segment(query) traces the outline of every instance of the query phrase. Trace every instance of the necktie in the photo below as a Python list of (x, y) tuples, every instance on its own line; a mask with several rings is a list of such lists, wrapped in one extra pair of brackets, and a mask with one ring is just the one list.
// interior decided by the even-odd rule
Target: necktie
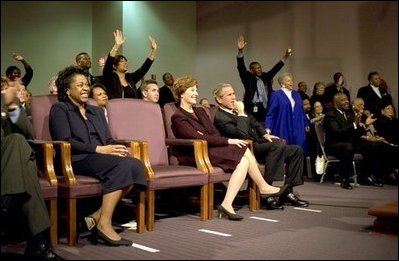
[(347, 120), (347, 117), (345, 112), (343, 112), (343, 117), (344, 115), (345, 120)]
[(256, 77), (257, 79), (257, 84), (258, 96), (260, 100), (263, 104), (263, 106), (266, 110), (268, 100), (266, 92), (266, 88), (263, 81), (260, 77)]

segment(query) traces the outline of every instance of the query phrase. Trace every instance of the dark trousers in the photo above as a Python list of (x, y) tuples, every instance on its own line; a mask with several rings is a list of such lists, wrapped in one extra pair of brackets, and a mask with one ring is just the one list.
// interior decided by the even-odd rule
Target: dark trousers
[(294, 145), (286, 145), (281, 142), (270, 142), (260, 143), (254, 142), (254, 153), (259, 163), (265, 164), (265, 179), (270, 184), (276, 180), (284, 180), (284, 183), (289, 185), (290, 188), (303, 184), (304, 153), (300, 146)]
[(23, 226), (27, 225), (27, 229), (29, 230), (30, 236), (34, 236), (42, 232), (50, 227), (50, 222), (46, 206), (43, 199), (38, 177), (38, 170), (33, 157), (32, 156), (32, 150), (25, 138), (19, 134), (11, 134), (5, 137), (2, 137), (1, 146), (1, 196), (7, 195), (12, 197), (15, 201), (17, 205), (16, 207), (20, 207), (22, 211), (22, 217), (26, 224), (20, 224)]

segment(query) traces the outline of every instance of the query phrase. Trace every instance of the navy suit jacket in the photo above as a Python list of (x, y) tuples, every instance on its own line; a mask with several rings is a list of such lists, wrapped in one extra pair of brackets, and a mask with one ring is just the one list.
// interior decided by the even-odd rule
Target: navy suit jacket
[[(72, 155), (72, 161), (76, 161), (84, 159), (89, 153), (95, 153), (97, 144), (92, 142), (91, 141), (89, 132), (85, 120), (81, 114), (78, 107), (70, 102), (58, 102), (51, 107), (49, 119), (49, 126), (51, 135), (53, 140), (61, 140), (71, 143)], [(94, 127), (98, 135), (101, 144), (104, 145), (115, 143), (110, 133), (105, 116), (101, 108), (90, 105), (86, 105), (86, 116)]]

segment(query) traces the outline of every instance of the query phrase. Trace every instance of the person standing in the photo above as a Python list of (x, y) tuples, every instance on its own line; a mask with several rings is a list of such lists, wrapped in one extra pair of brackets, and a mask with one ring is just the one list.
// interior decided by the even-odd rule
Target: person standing
[(293, 90), (293, 76), (289, 73), (283, 73), (278, 79), (281, 89), (274, 92), (271, 96), (264, 126), (270, 128), (271, 132), (283, 139), (286, 139), (287, 144), (291, 145), (295, 144), (301, 146), (305, 154), (307, 154), (307, 147), (306, 132), (309, 128), (302, 102), (300, 94), (295, 90)]
[(292, 49), (287, 49), (283, 57), (272, 69), (267, 72), (263, 72), (260, 63), (255, 61), (250, 63), (249, 68), (249, 72), (246, 68), (243, 51), (247, 43), (242, 35), (237, 38), (237, 46), (238, 50), (237, 59), (237, 67), (241, 81), (245, 89), (243, 101), (248, 114), (252, 115), (260, 122), (264, 122), (267, 110), (268, 102), (273, 91), (272, 85), (274, 76), (280, 71), (288, 57), (292, 55)]
[(136, 84), (142, 79), (149, 70), (154, 60), (157, 50), (157, 43), (153, 37), (149, 36), (151, 50), (142, 66), (132, 73), (128, 72), (128, 61), (126, 57), (122, 55), (116, 55), (119, 48), (125, 43), (125, 39), (121, 30), (117, 30), (113, 33), (115, 42), (106, 60), (103, 72), (103, 82), (107, 89), (109, 99), (122, 98), (140, 98), (140, 94), (137, 90)]

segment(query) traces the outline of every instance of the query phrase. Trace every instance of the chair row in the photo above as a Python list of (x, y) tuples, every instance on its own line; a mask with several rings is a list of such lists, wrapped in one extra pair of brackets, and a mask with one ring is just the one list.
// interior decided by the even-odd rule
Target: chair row
[[(136, 99), (114, 99), (109, 101), (107, 109), (110, 130), (114, 139), (130, 148), (131, 155), (141, 160), (146, 170), (148, 185), (147, 191), (140, 194), (136, 208), (137, 233), (143, 233), (146, 229), (151, 232), (155, 227), (155, 191), (160, 190), (174, 188), (196, 186), (200, 188), (200, 221), (213, 218), (214, 196), (214, 183), (228, 181), (231, 173), (226, 173), (221, 169), (211, 165), (207, 151), (207, 141), (201, 140), (175, 139), (170, 132), (166, 137), (165, 129), (170, 128), (170, 120), (174, 107), (163, 115), (159, 105)], [(71, 162), (71, 148), (69, 143), (64, 141), (52, 141), (49, 131), (49, 112), (51, 107), (57, 100), (56, 96), (48, 95), (32, 96), (32, 121), (34, 129), (36, 143), (41, 142), (47, 149), (47, 156), (43, 159), (43, 163), (52, 175), (52, 185), (59, 187), (57, 197), (67, 201), (67, 239), (68, 245), (76, 245), (77, 241), (76, 203), (79, 198), (101, 196), (101, 184), (97, 179), (86, 176), (74, 175)], [(173, 160), (173, 150), (177, 147), (183, 147), (193, 151), (196, 167), (170, 164)], [(56, 198), (52, 197), (50, 214), (52, 218), (51, 237), (52, 246), (57, 243), (57, 212), (56, 208), (57, 204)], [(255, 185), (251, 183), (249, 194), (251, 211), (259, 209), (259, 194)], [(53, 163), (53, 146), (56, 154)], [(46, 177), (50, 176), (45, 173)]]

